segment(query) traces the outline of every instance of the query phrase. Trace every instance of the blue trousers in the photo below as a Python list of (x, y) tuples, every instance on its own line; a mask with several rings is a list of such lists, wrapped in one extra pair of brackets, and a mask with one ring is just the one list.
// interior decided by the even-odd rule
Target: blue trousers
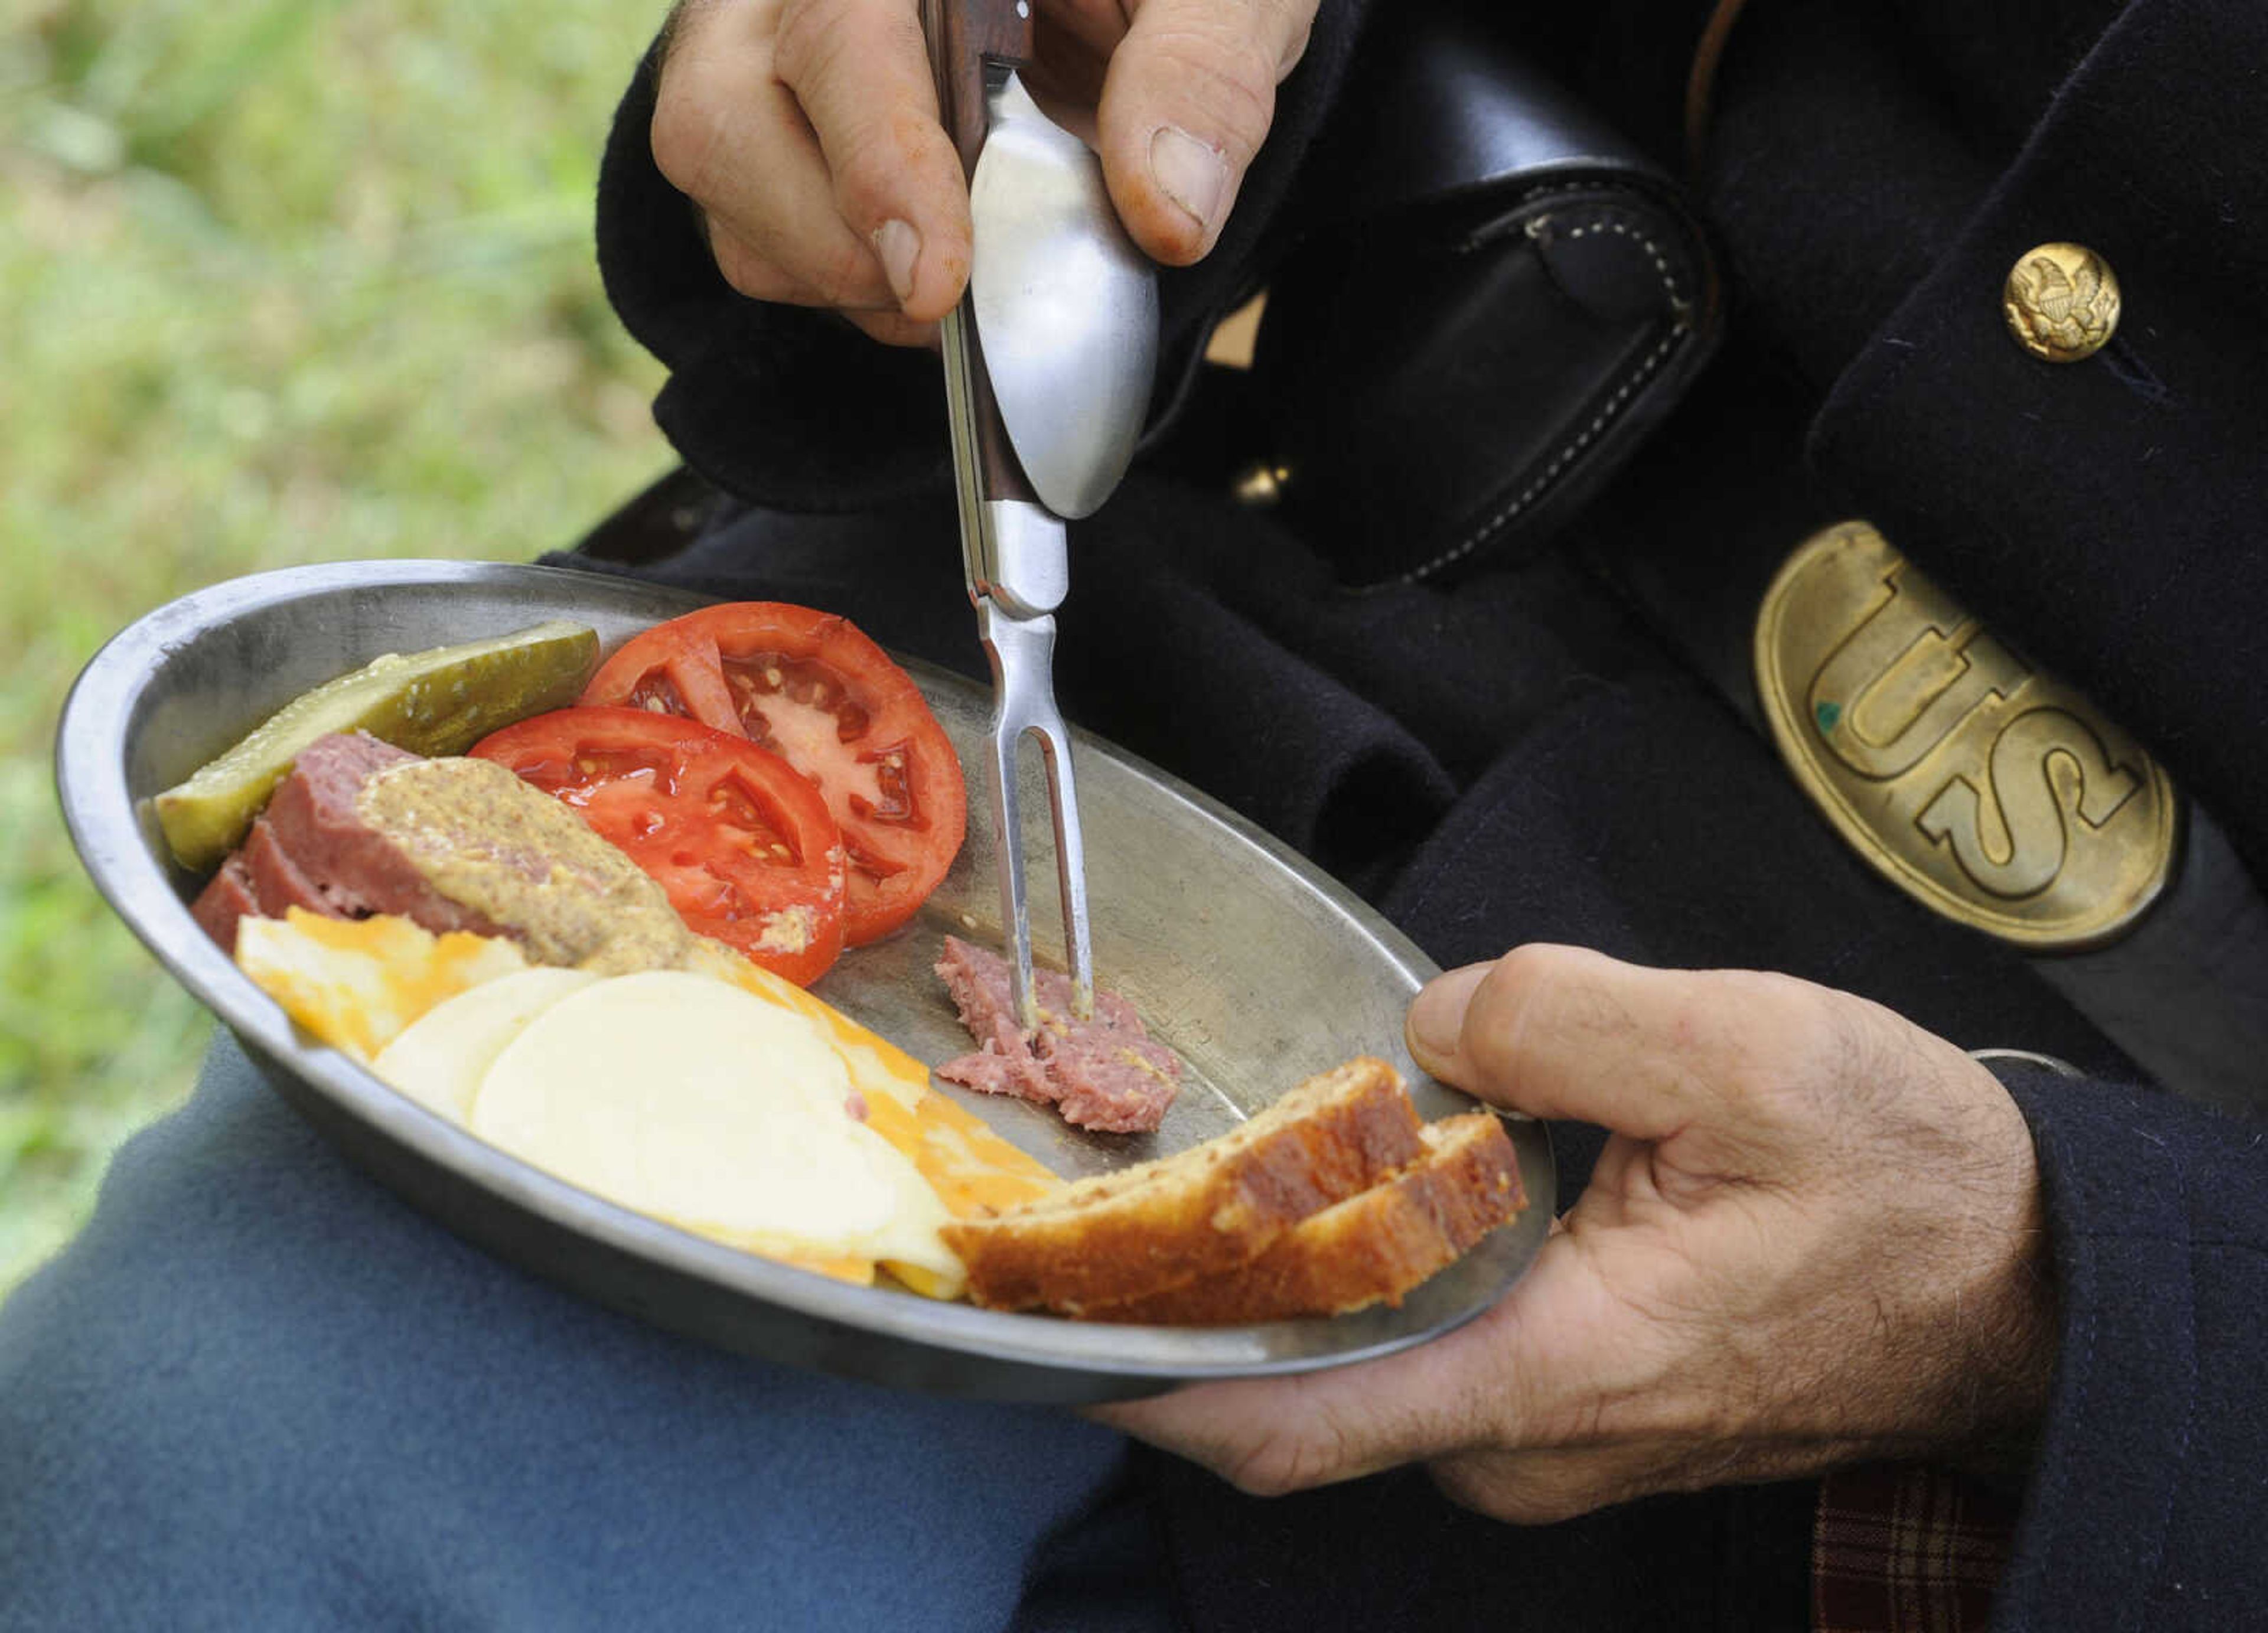
[(732, 1356), (591, 1306), (459, 1241), (350, 1167), (276, 1099), (225, 1035), (187, 1108), (132, 1141), (114, 1162), (90, 1228), (0, 1308), (0, 1629), (938, 1629), (1157, 1624), (1165, 1594), (1145, 1584), (1141, 1551), (1110, 1541), (1127, 1453), (1119, 1438), (1066, 1414), (902, 1394)]

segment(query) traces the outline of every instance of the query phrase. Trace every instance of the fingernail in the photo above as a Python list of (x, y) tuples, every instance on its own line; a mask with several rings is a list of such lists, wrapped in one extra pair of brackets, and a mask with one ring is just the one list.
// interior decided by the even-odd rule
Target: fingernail
[(1229, 166), (1222, 152), (1174, 126), (1162, 126), (1153, 135), (1149, 156), (1153, 181), (1167, 196), (1193, 217), (1202, 230), (1211, 233), (1229, 182)]
[(893, 218), (883, 223), (873, 233), (872, 242), (891, 286), (901, 305), (909, 298), (914, 290), (916, 268), (921, 250), (921, 237), (907, 222)]
[(1493, 966), (1484, 962), (1447, 972), (1427, 984), (1411, 1003), (1405, 1023), (1406, 1040), (1420, 1064), (1427, 1066), (1450, 1059), (1457, 1052), (1464, 1019), (1475, 990)]

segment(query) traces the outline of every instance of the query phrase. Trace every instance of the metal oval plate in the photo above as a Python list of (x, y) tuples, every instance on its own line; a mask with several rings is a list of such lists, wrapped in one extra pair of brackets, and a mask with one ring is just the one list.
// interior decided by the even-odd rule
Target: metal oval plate
[(1780, 751), (1800, 783), (1859, 853), (1904, 889), (1944, 916), (2029, 949), (2072, 951), (2113, 940), (2157, 899), (2169, 878), (2179, 835), (2179, 807), (2172, 783), (2147, 753), (2075, 690), (2032, 667), (1907, 563), (1871, 525), (1857, 520), (1826, 530), (1800, 545), (1767, 591), (1756, 627), (1755, 656), (1759, 697)]
[(1150, 402), (1160, 317), (1153, 267), (1126, 235), (1111, 204), (1099, 161), (1081, 141), (1053, 124), (1013, 77), (992, 99), (993, 120), (970, 182), (974, 237), (968, 298), (986, 371), (1007, 435), (1034, 491), (1048, 510), (1071, 519), (1089, 515), (1114, 491), (1130, 463)]
[[(306, 687), (371, 658), (572, 616), (597, 628), (605, 650), (700, 599), (596, 574), (490, 564), (381, 561), (289, 570), (217, 585), (158, 609), (114, 638), (84, 671), (65, 709), (57, 750), (66, 822), (97, 886), (168, 970), (241, 1038), (282, 1094), (366, 1169), (460, 1233), (590, 1298), (731, 1349), (886, 1383), (964, 1396), (1070, 1403), (1140, 1395), (1186, 1380), (1308, 1371), (1390, 1353), (1449, 1330), (1493, 1304), (1538, 1251), (1554, 1207), (1554, 1178), (1546, 1130), (1532, 1121), (1510, 1122), (1531, 1207), (1395, 1310), (1226, 1329), (1112, 1327), (995, 1313), (840, 1284), (738, 1252), (606, 1203), (487, 1146), (301, 1034), (194, 924), (184, 901), (194, 883), (171, 868), (145, 803)], [(1192, 1081), (1155, 1136), (1086, 1136), (1026, 1103), (953, 1092), (1008, 1137), (1068, 1175), (1095, 1172), (1185, 1147), (1231, 1126), (1307, 1074), (1359, 1053), (1380, 1054), (1403, 1070), (1427, 1118), (1470, 1108), (1466, 1098), (1417, 1072), (1402, 1043), (1402, 1010), (1434, 967), (1359, 900), (1248, 824), (1137, 760), (1083, 735), (1077, 739), (1099, 967), (1191, 1066)], [(895, 938), (850, 954), (818, 989), (837, 1005), (927, 1060), (967, 1048), (930, 965), (946, 931), (998, 940), (990, 836), (976, 832), (924, 914)], [(913, 671), (968, 764), (983, 745), (990, 697), (959, 676), (916, 666)], [(1056, 923), (1050, 858), (1033, 857), (1035, 923)]]

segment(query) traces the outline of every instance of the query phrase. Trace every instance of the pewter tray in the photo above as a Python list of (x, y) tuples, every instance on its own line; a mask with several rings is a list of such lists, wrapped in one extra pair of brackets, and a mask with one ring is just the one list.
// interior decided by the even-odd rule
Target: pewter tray
[[(1489, 1307), (1541, 1247), (1555, 1200), (1548, 1136), (1537, 1122), (1510, 1122), (1530, 1203), (1525, 1215), (1404, 1301), (1347, 1317), (1211, 1329), (1092, 1325), (936, 1303), (888, 1289), (851, 1287), (697, 1238), (595, 1197), (491, 1148), (305, 1037), (195, 925), (184, 905), (198, 882), (173, 869), (144, 805), (298, 693), (380, 654), (478, 638), (559, 616), (590, 623), (608, 651), (636, 631), (700, 604), (695, 597), (594, 574), (500, 564), (375, 561), (287, 570), (222, 584), (162, 607), (119, 634), (85, 668), (64, 710), (56, 757), (63, 813), (87, 869), (113, 907), (173, 975), (240, 1038), (281, 1094), (367, 1171), (457, 1232), (505, 1258), (609, 1306), (737, 1350), (894, 1385), (969, 1397), (1074, 1403), (1148, 1394), (1182, 1381), (1309, 1371), (1387, 1354), (1445, 1332)], [(1182, 1096), (1155, 1136), (1089, 1135), (1027, 1103), (948, 1089), (1005, 1136), (1067, 1176), (1097, 1172), (1181, 1149), (1226, 1129), (1309, 1074), (1366, 1052), (1403, 1069), (1426, 1118), (1470, 1108), (1464, 1096), (1419, 1074), (1402, 1045), (1403, 1010), (1434, 967), (1388, 923), (1303, 859), (1204, 797), (1100, 739), (1080, 735), (1077, 748), (1098, 969), (1191, 1068)], [(980, 807), (960, 860), (918, 918), (886, 942), (852, 952), (815, 989), (917, 1056), (936, 1062), (968, 1046), (930, 967), (946, 932), (1000, 945), (992, 843)], [(957, 675), (909, 665), (969, 767), (983, 743), (990, 698)], [(1035, 927), (1060, 922), (1043, 823), (1028, 857)], [(1026, 810), (1045, 811), (1034, 764)]]

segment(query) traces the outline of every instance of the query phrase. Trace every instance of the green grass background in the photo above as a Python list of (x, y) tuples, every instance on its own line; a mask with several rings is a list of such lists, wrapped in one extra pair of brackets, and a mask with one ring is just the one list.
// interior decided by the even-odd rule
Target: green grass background
[(521, 560), (571, 538), (668, 463), (647, 408), (659, 371), (621, 332), (600, 291), (589, 240), (597, 157), (614, 102), (665, 7), (601, 0), (0, 0), (0, 1294), (51, 1253), (84, 1217), (116, 1143), (185, 1094), (210, 1023), (117, 923), (85, 879), (56, 814), (49, 761), (55, 718), (72, 675), (108, 634), (166, 599), (227, 577), (307, 561), (416, 555)]

